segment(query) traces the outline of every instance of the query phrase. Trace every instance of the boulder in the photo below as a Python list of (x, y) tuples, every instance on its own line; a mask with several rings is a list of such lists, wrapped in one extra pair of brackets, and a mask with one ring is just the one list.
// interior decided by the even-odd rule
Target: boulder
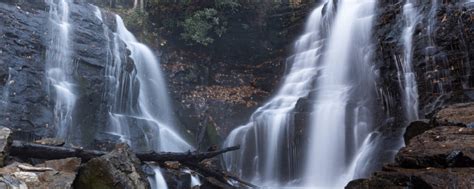
[(474, 103), (463, 103), (459, 104), (456, 104), (445, 107), (435, 114), (434, 119), (435, 124), (438, 125), (453, 125), (467, 127), (473, 127), (474, 125)]
[(113, 189), (126, 189), (131, 188), (142, 189), (146, 189), (150, 188), (149, 182), (148, 182), (146, 177), (141, 168), (140, 161), (135, 154), (132, 153), (127, 145), (117, 145), (116, 149), (106, 155), (96, 158), (94, 158), (89, 161), (80, 169), (78, 177), (74, 184), (75, 188), (90, 188)]
[(409, 140), (416, 136), (421, 134), (430, 129), (434, 127), (429, 124), (429, 120), (416, 120), (418, 121), (411, 122), (407, 128), (406, 128), (404, 136), (404, 140), (405, 144), (408, 144)]
[(55, 160), (47, 161), (41, 164), (34, 166), (27, 164), (21, 164), (17, 162), (11, 164), (6, 167), (0, 169), (0, 188), (40, 188), (38, 189), (47, 188), (54, 188), (71, 189), (76, 176), (77, 171), (80, 165), (81, 161), (79, 158), (66, 158), (68, 159)]

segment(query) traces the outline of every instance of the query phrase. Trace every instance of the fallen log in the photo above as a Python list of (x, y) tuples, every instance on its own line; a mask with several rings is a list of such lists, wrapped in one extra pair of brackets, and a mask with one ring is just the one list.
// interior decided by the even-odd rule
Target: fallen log
[[(71, 148), (65, 147), (44, 145), (40, 144), (30, 143), (15, 140), (12, 143), (10, 151), (10, 155), (14, 156), (23, 157), (42, 159), (61, 159), (73, 157), (77, 157), (87, 161), (95, 157), (98, 157), (106, 154), (107, 152), (92, 150), (87, 150), (80, 148)], [(221, 150), (208, 152), (191, 152), (191, 151), (179, 153), (180, 152), (154, 152), (136, 153), (136, 156), (142, 161), (146, 161), (163, 162), (167, 161), (190, 162), (196, 163), (206, 159), (212, 158), (219, 155), (227, 152), (234, 151), (240, 149), (240, 146), (235, 146), (233, 147), (225, 148)]]
[(136, 154), (139, 159), (143, 161), (148, 161), (163, 162), (168, 161), (189, 162), (196, 162), (194, 163), (200, 162), (206, 159), (212, 158), (219, 155), (227, 152), (239, 150), (241, 146), (232, 146), (234, 147), (225, 148), (221, 150), (208, 152), (192, 152), (190, 151), (182, 153), (170, 152), (158, 152), (138, 153)]
[(92, 150), (85, 150), (81, 148), (70, 148), (58, 146), (53, 146), (33, 143), (29, 143), (16, 140), (12, 142), (10, 150), (10, 155), (20, 157), (34, 158), (41, 159), (46, 159), (50, 160), (55, 159), (63, 159), (73, 157), (77, 157), (83, 159), (83, 161), (87, 161), (95, 157), (98, 157), (106, 154), (107, 152), (98, 151)]
[[(145, 161), (163, 163), (167, 161), (174, 161), (179, 162), (183, 165), (187, 166), (203, 175), (216, 178), (216, 179), (225, 184), (232, 187), (228, 180), (232, 180), (248, 187), (256, 187), (256, 186), (232, 176), (220, 170), (210, 168), (200, 165), (203, 160), (212, 158), (224, 153), (232, 151), (239, 150), (241, 146), (232, 146), (234, 147), (225, 148), (220, 150), (205, 152), (190, 151), (181, 153), (177, 152), (153, 152), (136, 153), (136, 155), (141, 161)], [(53, 159), (63, 159), (73, 157), (81, 158), (85, 162), (93, 158), (105, 155), (108, 152), (93, 150), (86, 150), (82, 148), (64, 147), (24, 142), (15, 140), (11, 144), (9, 154), (12, 156), (52, 160)]]

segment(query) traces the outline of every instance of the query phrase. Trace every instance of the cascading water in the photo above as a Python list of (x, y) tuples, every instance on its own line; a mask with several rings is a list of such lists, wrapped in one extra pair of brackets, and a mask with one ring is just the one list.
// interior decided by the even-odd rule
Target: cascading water
[[(165, 151), (171, 152), (176, 151), (180, 152), (192, 149), (192, 146), (187, 143), (174, 129), (174, 123), (170, 101), (167, 91), (165, 82), (163, 78), (159, 63), (151, 50), (143, 44), (139, 43), (136, 39), (126, 28), (121, 18), (117, 14), (116, 18), (117, 26), (117, 33), (121, 40), (124, 41), (131, 53), (130, 58), (135, 62), (136, 76), (139, 84), (137, 108), (135, 112), (131, 112), (127, 115), (115, 115), (118, 120), (122, 116), (131, 116), (132, 118), (144, 121), (148, 127), (147, 128), (153, 137), (149, 143), (154, 150)], [(131, 87), (133, 90), (134, 86)]]
[(402, 34), (403, 48), (404, 50), (402, 63), (401, 61), (399, 66), (397, 62), (398, 75), (400, 86), (402, 90), (402, 98), (406, 121), (413, 121), (418, 119), (418, 92), (415, 74), (413, 70), (413, 65), (412, 61), (413, 57), (413, 35), (417, 25), (420, 19), (420, 15), (414, 6), (411, 0), (407, 0), (403, 8), (403, 13), (405, 21), (405, 27)]
[[(300, 98), (307, 97), (311, 90), (314, 103), (312, 114), (308, 152), (304, 166), (304, 177), (300, 185), (308, 187), (342, 188), (349, 180), (367, 175), (372, 168), (366, 164), (378, 144), (377, 140), (379, 133), (375, 131), (372, 125), (373, 106), (376, 92), (375, 87), (374, 70), (371, 64), (373, 52), (371, 34), (376, 0), (349, 0), (341, 2), (336, 6), (334, 1), (329, 1), (314, 10), (307, 24), (305, 32), (296, 43), (296, 54), (290, 58), (291, 67), (278, 93), (267, 103), (252, 115), (250, 123), (234, 130), (225, 141), (225, 147), (239, 144), (243, 146), (242, 152), (235, 152), (224, 155), (227, 169), (245, 178), (259, 182), (266, 186), (284, 185), (281, 172), (295, 173), (294, 147), (290, 141), (285, 141), (292, 137), (289, 131), (293, 120), (292, 113), (297, 102)], [(285, 175), (287, 182), (296, 179), (293, 175)], [(337, 6), (337, 13), (334, 12)]]
[[(194, 149), (174, 130), (171, 106), (166, 87), (162, 74), (159, 63), (150, 49), (143, 44), (139, 43), (133, 35), (126, 28), (122, 19), (117, 14), (116, 18), (117, 26), (117, 33), (121, 40), (123, 40), (131, 52), (130, 58), (134, 61), (136, 70), (136, 78), (139, 84), (137, 108), (135, 112), (129, 112), (129, 115), (111, 113), (112, 124), (120, 124), (114, 127), (124, 129), (124, 126), (130, 130), (130, 124), (128, 122), (130, 117), (134, 119), (142, 120), (145, 124), (142, 129), (146, 130), (151, 133), (142, 133), (146, 136), (150, 136), (145, 145), (156, 151), (168, 151), (181, 152)], [(163, 184), (165, 182), (159, 182), (161, 173), (159, 167), (154, 167), (155, 173), (155, 183), (159, 183)], [(166, 188), (164, 184), (156, 188)], [(135, 89), (131, 85), (129, 89)], [(134, 77), (129, 79), (133, 81)], [(133, 102), (129, 100), (131, 105)], [(134, 73), (131, 77), (135, 75)]]
[(376, 0), (346, 0), (339, 2), (329, 37), (322, 65), (321, 75), (316, 82), (316, 92), (314, 108), (310, 126), (311, 130), (308, 153), (306, 160), (304, 184), (310, 187), (335, 188), (342, 188), (352, 179), (366, 176), (368, 167), (365, 163), (377, 144), (374, 140), (379, 133), (374, 132), (372, 107), (375, 93), (374, 71), (371, 65), (373, 50), (371, 36)]
[[(312, 13), (306, 26), (305, 32), (298, 40), (295, 45), (296, 53), (287, 60), (291, 66), (281, 86), (275, 96), (259, 109), (252, 115), (249, 123), (232, 131), (223, 145), (227, 147), (237, 145), (241, 145), (241, 151), (223, 154), (227, 170), (235, 173), (244, 178), (263, 185), (273, 186), (281, 184), (285, 180), (294, 179), (294, 148), (289, 140), (291, 122), (293, 121), (293, 111), (299, 99), (308, 95), (312, 88), (313, 82), (319, 71), (317, 64), (320, 58), (324, 41), (320, 30), (322, 19), (323, 5)], [(289, 175), (282, 175), (281, 173), (291, 174)]]
[(3, 93), (0, 100), (0, 111), (5, 113), (8, 107), (10, 94), (10, 86), (14, 84), (15, 82), (12, 78), (12, 72), (15, 72), (15, 70), (9, 67), (8, 75), (7, 79), (3, 82), (5, 83), (3, 90), (2, 88)]
[(67, 139), (68, 133), (68, 129), (71, 127), (73, 119), (73, 111), (77, 97), (74, 93), (73, 72), (73, 62), (71, 58), (70, 41), (69, 5), (69, 0), (49, 0), (48, 3), (50, 7), (49, 19), (51, 24), (50, 29), (51, 42), (48, 47), (46, 55), (46, 74), (48, 85), (48, 89), (50, 96), (54, 97), (54, 123), (58, 129), (57, 137)]
[[(136, 149), (173, 152), (181, 152), (193, 149), (193, 147), (185, 141), (175, 129), (171, 106), (167, 91), (165, 82), (161, 71), (159, 62), (148, 47), (138, 42), (131, 32), (127, 30), (121, 17), (116, 15), (117, 32), (113, 34), (113, 39), (112, 41), (104, 25), (104, 33), (106, 40), (107, 53), (108, 55), (105, 75), (107, 79), (106, 89), (107, 93), (105, 96), (108, 100), (109, 120), (107, 132), (115, 135), (119, 135), (123, 141), (128, 143)], [(151, 185), (155, 188), (167, 188), (159, 167), (152, 165), (156, 176), (149, 178)], [(126, 47), (130, 52), (130, 57), (133, 61), (134, 65), (134, 69), (126, 69), (131, 66), (121, 61), (127, 59), (120, 50), (121, 43), (125, 43)], [(101, 11), (96, 9), (95, 13), (99, 20), (103, 21)]]
[(144, 0), (134, 0), (133, 10), (134, 9), (140, 9), (138, 10), (143, 11), (144, 7)]

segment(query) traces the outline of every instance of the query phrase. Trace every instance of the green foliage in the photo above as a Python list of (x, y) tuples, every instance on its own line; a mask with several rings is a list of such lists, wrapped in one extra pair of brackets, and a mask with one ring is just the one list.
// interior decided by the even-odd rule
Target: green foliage
[(134, 11), (128, 11), (124, 14), (127, 14), (123, 17), (126, 25), (126, 26), (132, 30), (135, 30), (144, 29), (147, 23), (147, 15), (145, 12), (137, 10), (132, 10)]
[(220, 9), (225, 9), (229, 8), (230, 9), (234, 12), (241, 6), (239, 2), (239, 0), (215, 0), (215, 7), (219, 8)]
[(181, 37), (185, 40), (194, 42), (206, 46), (214, 42), (214, 39), (210, 36), (214, 34), (220, 37), (227, 31), (226, 27), (227, 23), (219, 18), (217, 10), (212, 8), (205, 8), (205, 9), (197, 11), (190, 17), (185, 19), (182, 25), (183, 29), (183, 33), (181, 33)]

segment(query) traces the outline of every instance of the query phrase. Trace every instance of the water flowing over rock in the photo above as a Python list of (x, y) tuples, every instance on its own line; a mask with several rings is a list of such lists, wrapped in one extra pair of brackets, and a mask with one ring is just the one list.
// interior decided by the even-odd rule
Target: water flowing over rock
[(418, 111), (419, 107), (418, 98), (418, 91), (416, 81), (415, 74), (413, 70), (413, 35), (417, 25), (420, 20), (420, 16), (418, 11), (410, 0), (407, 0), (403, 8), (403, 13), (406, 25), (402, 32), (404, 50), (403, 54), (403, 58), (399, 65), (397, 63), (397, 68), (398, 72), (400, 85), (402, 92), (401, 91), (404, 105), (405, 118), (408, 122), (416, 120), (419, 118)]
[[(217, 4), (223, 1), (78, 0), (3, 0), (0, 4), (0, 126), (10, 127), (11, 132), (0, 138), (0, 161), (10, 165), (1, 170), (10, 172), (1, 177), (0, 187), (13, 183), (14, 187), (59, 185), (68, 189), (75, 175), (71, 168), (64, 172), (56, 170), (60, 163), (78, 167), (78, 159), (58, 160), (47, 165), (23, 156), (7, 158), (9, 141), (14, 139), (71, 149), (84, 152), (93, 149), (108, 151), (118, 143), (128, 143), (135, 152), (154, 151), (184, 152), (191, 149), (215, 149), (222, 141), (224, 146), (241, 145), (241, 150), (223, 155), (224, 162), (208, 161), (190, 165), (169, 166), (170, 162), (139, 166), (135, 161), (133, 171), (146, 167), (147, 176), (140, 174), (138, 187), (168, 188), (207, 187), (227, 187), (225, 179), (214, 178), (208, 173), (193, 174), (201, 165), (220, 165), (244, 180), (265, 187), (306, 187), (341, 188), (350, 180), (369, 176), (372, 172), (382, 169), (368, 179), (351, 182), (347, 187), (381, 188), (385, 186), (433, 188), (468, 187), (472, 179), (472, 144), (465, 141), (472, 141), (474, 86), (473, 66), (474, 44), (473, 20), (474, 2), (470, 0), (449, 1), (433, 0), (358, 0), (224, 1), (233, 8)], [(225, 26), (223, 34), (211, 30), (207, 32), (215, 42), (207, 45), (190, 44), (182, 38), (182, 22), (193, 15), (204, 11), (218, 12), (206, 21)], [(119, 162), (106, 163), (103, 158), (99, 163), (123, 177), (110, 179), (125, 180), (128, 188), (130, 166), (121, 167)], [(290, 56), (284, 61), (293, 40), (295, 40)], [(113, 154), (129, 160), (131, 155)]]
[(74, 65), (71, 55), (71, 37), (70, 33), (71, 29), (69, 0), (65, 0), (55, 1), (51, 0), (47, 2), (50, 6), (50, 32), (52, 41), (49, 45), (46, 56), (46, 75), (49, 87), (49, 93), (54, 99), (54, 124), (57, 128), (57, 136), (61, 138), (68, 138), (68, 132), (72, 124), (73, 112), (77, 98), (74, 91), (74, 82), (72, 76)]
[(327, 42), (327, 48), (321, 65), (322, 69), (321, 75), (316, 81), (316, 88), (317, 92), (314, 97), (313, 114), (310, 124), (310, 137), (307, 156), (305, 185), (320, 187), (342, 187), (348, 181), (365, 175), (370, 166), (366, 164), (377, 145), (377, 138), (380, 133), (374, 132), (373, 119), (373, 106), (375, 94), (374, 84), (375, 80), (373, 65), (373, 48), (371, 35), (376, 1), (369, 0), (367, 1), (342, 1), (337, 4), (337, 9)]
[[(375, 148), (378, 133), (373, 133), (371, 111), (375, 94), (374, 85), (374, 71), (370, 62), (372, 53), (370, 33), (375, 1), (342, 3), (337, 5), (330, 1), (314, 10), (308, 21), (305, 32), (295, 44), (296, 54), (288, 59), (290, 68), (277, 94), (268, 102), (254, 113), (248, 124), (234, 130), (225, 141), (227, 146), (241, 144), (247, 148), (241, 151), (226, 155), (227, 168), (247, 178), (270, 186), (284, 184), (301, 177), (302, 173), (296, 170), (302, 169), (306, 170), (305, 186), (329, 186), (342, 176), (340, 184), (344, 184), (352, 178), (362, 176), (370, 170), (370, 166), (359, 165), (359, 161), (364, 163)], [(299, 162), (303, 156), (299, 151), (304, 149), (300, 143), (309, 142), (305, 163)], [(309, 123), (308, 129), (303, 129), (302, 132), (310, 131), (310, 133), (301, 135), (295, 127), (303, 127)], [(295, 106), (297, 111), (308, 111), (307, 116), (295, 116)], [(297, 141), (300, 136), (310, 138)], [(358, 49), (357, 46), (368, 47)], [(303, 106), (315, 107), (308, 109)], [(346, 127), (344, 122), (350, 123)]]
[(288, 59), (288, 63), (291, 67), (285, 77), (282, 85), (274, 97), (252, 115), (249, 123), (232, 131), (227, 138), (224, 144), (225, 146), (242, 145), (244, 148), (239, 152), (233, 152), (225, 155), (226, 166), (229, 171), (233, 171), (247, 179), (251, 179), (259, 182), (271, 185), (277, 185), (282, 181), (295, 178), (295, 161), (293, 151), (295, 147), (292, 141), (294, 133), (292, 126), (294, 119), (293, 112), (300, 98), (307, 96), (311, 91), (313, 82), (313, 78), (317, 76), (319, 71), (317, 64), (322, 48), (323, 39), (319, 30), (323, 17), (322, 12), (323, 8), (321, 7), (312, 13), (306, 27), (305, 34), (296, 42), (295, 47), (296, 53)]

